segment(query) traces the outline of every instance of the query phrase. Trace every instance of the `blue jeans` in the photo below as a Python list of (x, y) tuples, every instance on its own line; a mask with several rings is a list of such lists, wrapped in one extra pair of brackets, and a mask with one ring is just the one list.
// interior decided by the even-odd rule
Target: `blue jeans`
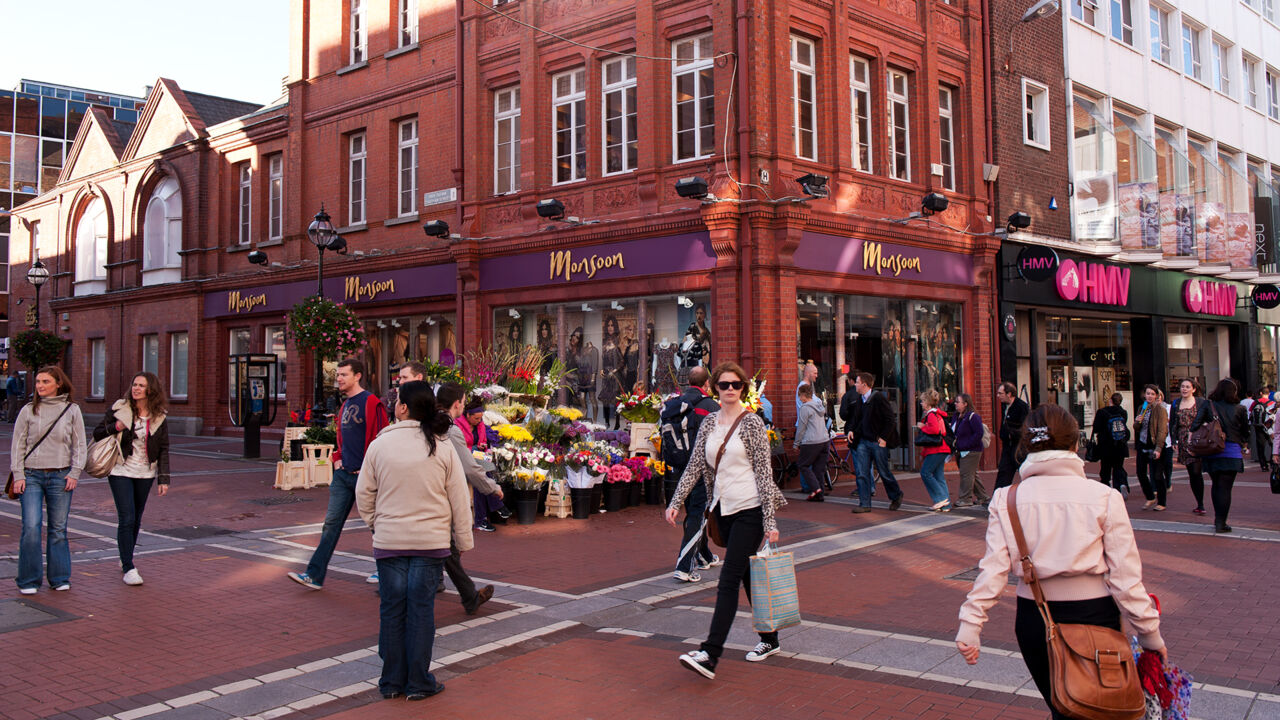
[(137, 478), (109, 475), (108, 480), (117, 510), (118, 520), (117, 539), (122, 571), (126, 573), (136, 568), (133, 562), (135, 548), (140, 531), (140, 523), (154, 478)]
[(408, 694), (419, 693), (435, 694), (440, 687), (429, 670), (435, 634), (434, 605), (436, 590), (442, 578), (443, 558), (417, 557), (380, 558), (376, 561), (379, 578), (380, 611), (379, 654), (384, 663), (378, 689), (385, 695), (400, 692)]
[(318, 585), (323, 585), (328, 565), (333, 554), (348, 516), (354, 504), (357, 475), (344, 469), (335, 468), (329, 491), (329, 503), (319, 543), (307, 567), (306, 574)]
[(888, 457), (888, 448), (879, 446), (878, 441), (863, 439), (858, 442), (855, 459), (857, 492), (859, 497), (859, 504), (864, 507), (870, 507), (870, 499), (874, 483), (871, 471), (873, 461), (883, 483), (890, 501), (901, 499), (903, 494), (890, 468)]
[[(704, 482), (700, 481), (695, 483), (685, 501), (686, 514), (683, 526), (683, 535), (680, 546), (680, 551), (686, 547), (701, 528), (708, 501)], [(705, 533), (694, 549), (678, 558), (676, 569), (686, 573), (691, 571), (695, 557), (708, 562), (712, 559)]]
[(16, 584), (20, 589), (37, 588), (41, 585), (41, 543), (43, 512), (46, 506), (48, 514), (47, 531), (47, 575), (51, 588), (70, 582), (71, 562), (67, 532), (67, 526), (72, 492), (65, 489), (68, 470), (44, 471), (27, 469), (25, 473), (25, 490), (21, 496), (22, 526)]
[(923, 457), (921, 472), (921, 478), (930, 497), (931, 501), (935, 504), (949, 500), (949, 490), (945, 479), (944, 468), (945, 462), (948, 456), (946, 453), (934, 453)]

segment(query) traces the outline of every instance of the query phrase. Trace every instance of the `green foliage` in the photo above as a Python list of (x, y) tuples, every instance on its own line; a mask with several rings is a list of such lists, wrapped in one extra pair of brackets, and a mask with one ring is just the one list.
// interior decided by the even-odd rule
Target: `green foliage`
[(33, 372), (44, 366), (57, 364), (62, 358), (67, 342), (55, 334), (44, 330), (29, 329), (18, 334), (13, 340), (13, 351), (15, 356), (27, 367)]
[(300, 349), (317, 352), (323, 357), (348, 357), (360, 353), (367, 344), (363, 325), (354, 312), (347, 307), (326, 298), (310, 296), (293, 306), (288, 317), (288, 332)]
[(336, 445), (336, 429), (334, 425), (330, 424), (324, 425), (315, 425), (308, 427), (303, 436), (304, 444), (323, 445)]

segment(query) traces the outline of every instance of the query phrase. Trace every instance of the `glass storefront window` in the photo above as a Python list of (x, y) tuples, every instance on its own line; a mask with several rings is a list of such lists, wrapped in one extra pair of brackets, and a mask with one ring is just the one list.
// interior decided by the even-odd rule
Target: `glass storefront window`
[[(583, 410), (588, 421), (619, 425), (615, 410), (618, 395), (631, 391), (638, 382), (665, 395), (677, 392), (687, 383), (689, 368), (712, 365), (713, 334), (709, 294), (689, 294), (615, 300), (605, 299), (559, 305), (553, 304), (495, 308), (493, 318), (491, 347), (507, 352), (520, 352), (530, 346), (559, 359), (574, 373), (565, 396), (568, 403)], [(645, 331), (638, 328), (643, 314)], [(558, 338), (566, 338), (562, 348)]]
[(368, 341), (365, 358), (367, 371), (366, 386), (378, 395), (385, 394), (394, 383), (394, 379), (401, 365), (410, 362), (437, 362), (452, 366), (456, 361), (456, 337), (454, 331), (455, 313), (435, 313), (426, 315), (383, 318), (365, 321), (365, 330)]
[(1133, 392), (1129, 352), (1131, 340), (1129, 322), (1099, 319), (1045, 316), (1041, 323), (1045, 353), (1041, 377), (1044, 384), (1038, 400), (1057, 404), (1072, 413), (1087, 435), (1097, 411), (1108, 405), (1113, 394), (1120, 393), (1123, 398), (1121, 405), (1132, 418)]
[(1258, 353), (1255, 360), (1261, 383), (1265, 385), (1280, 386), (1280, 379), (1277, 372), (1277, 326), (1261, 325), (1256, 327), (1258, 335), (1257, 342)]
[(1207, 395), (1218, 381), (1223, 377), (1222, 368), (1227, 364), (1220, 356), (1220, 348), (1226, 348), (1226, 327), (1176, 323), (1168, 323), (1166, 327), (1167, 360), (1168, 366), (1167, 378), (1171, 385), (1185, 378), (1195, 379)]

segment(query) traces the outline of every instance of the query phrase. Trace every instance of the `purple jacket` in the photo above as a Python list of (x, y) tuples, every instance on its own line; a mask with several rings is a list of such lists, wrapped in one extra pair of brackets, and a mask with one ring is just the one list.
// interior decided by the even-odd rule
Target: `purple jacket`
[(975, 411), (969, 411), (955, 420), (952, 427), (955, 435), (955, 443), (954, 452), (969, 451), (982, 452), (983, 425), (980, 417)]

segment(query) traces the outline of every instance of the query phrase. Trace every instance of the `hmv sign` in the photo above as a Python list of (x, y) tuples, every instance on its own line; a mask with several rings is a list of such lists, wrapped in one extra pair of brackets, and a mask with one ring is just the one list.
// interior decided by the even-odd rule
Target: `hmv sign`
[(1256, 285), (1252, 293), (1252, 298), (1255, 306), (1261, 309), (1273, 309), (1280, 306), (1280, 288), (1273, 284)]
[(1129, 299), (1131, 268), (1090, 262), (1064, 259), (1059, 264), (1055, 277), (1055, 283), (1058, 296), (1065, 301), (1123, 307), (1128, 305)]
[(1190, 279), (1183, 284), (1183, 300), (1185, 309), (1190, 312), (1217, 316), (1230, 317), (1235, 315), (1236, 309), (1237, 289), (1234, 285), (1206, 280)]
[(1030, 282), (1042, 282), (1053, 277), (1059, 266), (1059, 258), (1055, 250), (1049, 247), (1028, 245), (1022, 248), (1018, 254), (1016, 261), (1017, 270), (1023, 279)]

